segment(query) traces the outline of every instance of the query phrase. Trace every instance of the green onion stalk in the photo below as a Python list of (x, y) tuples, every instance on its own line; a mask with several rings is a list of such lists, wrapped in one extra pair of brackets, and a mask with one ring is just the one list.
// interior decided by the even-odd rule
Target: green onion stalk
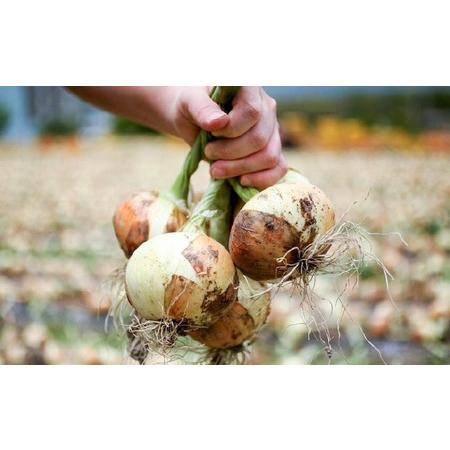
[[(229, 188), (226, 181), (227, 180), (218, 180), (211, 178), (207, 188), (202, 197), (193, 210), (188, 222), (184, 225), (180, 231), (189, 232), (196, 232), (200, 231), (209, 234), (209, 223), (212, 217), (216, 218), (218, 213), (220, 213), (228, 208), (224, 201), (228, 199)], [(227, 230), (217, 229), (214, 237), (213, 238), (221, 243), (228, 238)]]
[[(259, 192), (257, 189), (250, 187), (245, 187), (241, 185), (238, 178), (232, 178), (219, 183), (210, 182), (210, 188), (216, 190), (214, 200), (214, 215), (204, 220), (204, 225), (207, 233), (216, 240), (226, 247), (228, 246), (229, 232), (231, 226), (233, 207), (237, 202), (237, 196), (246, 202)], [(186, 201), (189, 191), (189, 181), (192, 174), (196, 171), (201, 160), (205, 158), (204, 151), (207, 143), (214, 140), (214, 136), (204, 130), (201, 130), (186, 159), (184, 165), (171, 190), (171, 194)], [(229, 112), (231, 109), (232, 100), (241, 87), (229, 86), (217, 86), (212, 89), (211, 97), (225, 112)]]
[[(206, 145), (212, 138), (211, 134), (201, 129), (185, 160), (182, 168), (179, 174), (175, 180), (168, 194), (171, 199), (175, 201), (182, 201), (187, 206), (190, 187), (190, 180), (192, 176), (196, 171), (201, 161), (204, 157), (204, 150)], [(211, 97), (224, 111), (228, 112), (231, 108), (231, 104), (232, 100), (240, 87), (222, 87), (218, 86), (213, 88), (211, 93)]]

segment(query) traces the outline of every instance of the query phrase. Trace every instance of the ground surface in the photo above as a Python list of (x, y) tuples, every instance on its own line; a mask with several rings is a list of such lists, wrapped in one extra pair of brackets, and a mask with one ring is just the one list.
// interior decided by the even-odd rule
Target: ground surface
[[(135, 190), (167, 188), (182, 162), (186, 148), (178, 143), (161, 139), (139, 140), (107, 138), (94, 142), (83, 142), (78, 150), (67, 151), (60, 147), (43, 153), (36, 148), (12, 148), (0, 144), (0, 340), (0, 362), (5, 363), (124, 363), (124, 341), (112, 331), (104, 332), (104, 316), (109, 306), (108, 294), (101, 291), (101, 285), (111, 271), (125, 262), (116, 242), (111, 224), (111, 216), (117, 203)], [(359, 285), (342, 298), (349, 310), (343, 315), (336, 298), (338, 279), (320, 279), (316, 287), (324, 298), (320, 316), (330, 333), (332, 362), (379, 363), (382, 359), (364, 338), (363, 332), (388, 363), (449, 363), (450, 274), (450, 156), (434, 154), (410, 155), (404, 153), (330, 153), (307, 151), (289, 151), (287, 155), (290, 163), (326, 192), (334, 203), (339, 216), (352, 206), (346, 217), (377, 233), (400, 232), (408, 247), (394, 234), (373, 236), (374, 250), (394, 276), (390, 284), (391, 301), (386, 289), (382, 272), (372, 263), (362, 272)], [(298, 300), (284, 291), (274, 299), (271, 316), (253, 350), (250, 361), (254, 363), (328, 363), (326, 332), (318, 333), (310, 317), (302, 316)], [(203, 167), (194, 180), (198, 190), (206, 184), (207, 170)], [(340, 339), (335, 329), (340, 322)]]

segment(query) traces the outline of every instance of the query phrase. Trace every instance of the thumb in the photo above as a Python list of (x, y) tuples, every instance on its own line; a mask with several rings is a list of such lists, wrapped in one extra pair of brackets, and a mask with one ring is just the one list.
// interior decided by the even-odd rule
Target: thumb
[(211, 100), (206, 91), (195, 90), (187, 101), (187, 106), (188, 112), (194, 123), (194, 124), (203, 129), (211, 132), (220, 130), (228, 124), (229, 118), (227, 114), (223, 111), (221, 109), (218, 104)]

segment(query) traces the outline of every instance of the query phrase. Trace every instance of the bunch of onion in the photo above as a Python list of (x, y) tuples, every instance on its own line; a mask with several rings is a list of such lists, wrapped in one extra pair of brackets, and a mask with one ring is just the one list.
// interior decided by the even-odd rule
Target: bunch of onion
[(205, 220), (214, 212), (224, 181), (211, 180), (208, 189), (201, 200), (195, 208), (189, 221), (177, 232), (159, 235), (145, 242), (133, 253), (127, 264), (125, 274), (125, 287), (127, 299), (135, 311), (135, 320), (128, 332), (139, 338), (146, 348), (155, 351), (164, 352), (174, 344), (178, 335), (200, 328), (206, 328), (215, 322), (232, 306), (236, 299), (238, 282), (235, 268), (230, 255), (224, 246), (205, 234)]
[(207, 328), (199, 328), (189, 332), (189, 336), (204, 345), (208, 349), (201, 361), (205, 363), (218, 365), (238, 363), (243, 363), (249, 346), (256, 338), (258, 332), (265, 323), (270, 311), (270, 293), (264, 284), (251, 280), (238, 271), (239, 285), (236, 302), (215, 322)]
[[(245, 204), (235, 218), (229, 241), (233, 261), (247, 277), (246, 285), (255, 287), (255, 280), (272, 280), (285, 276), (280, 270), (280, 258), (284, 268), (288, 268), (293, 278), (297, 274), (290, 268), (298, 262), (292, 255), (311, 244), (316, 237), (327, 232), (334, 224), (334, 214), (328, 200), (319, 189), (313, 186), (297, 172), (290, 170), (283, 182), (275, 187), (279, 190), (274, 194), (269, 189), (259, 193), (255, 188), (243, 188), (236, 178), (223, 182), (211, 182), (216, 188), (215, 207), (219, 212), (211, 217), (202, 216), (203, 231), (225, 245), (228, 241), (231, 205), (234, 192)], [(139, 319), (132, 329), (140, 330), (140, 334), (146, 334), (141, 319), (151, 322), (152, 340), (155, 335), (155, 327), (161, 334), (161, 324), (165, 326), (164, 339), (156, 339), (157, 347), (173, 344), (182, 324), (183, 332), (189, 327), (189, 334), (208, 348), (208, 360), (217, 363), (241, 359), (244, 342), (251, 340), (266, 318), (267, 314), (258, 316), (265, 318), (261, 321), (255, 319), (253, 312), (260, 310), (260, 305), (268, 307), (271, 296), (266, 288), (265, 295), (257, 295), (251, 303), (252, 296), (242, 287), (239, 301), (232, 306), (228, 312), (221, 311), (213, 317), (203, 317), (198, 314), (199, 298), (191, 304), (193, 311), (185, 307), (185, 301), (174, 302), (174, 307), (167, 307), (167, 301), (163, 303), (161, 294), (168, 282), (155, 270), (156, 275), (143, 291), (139, 286), (141, 297), (130, 288), (133, 280), (128, 271), (150, 271), (149, 264), (155, 264), (154, 255), (147, 257), (150, 252), (165, 252), (166, 248), (173, 247), (176, 254), (168, 258), (173, 264), (177, 264), (189, 241), (185, 238), (175, 241), (175, 233), (154, 238), (137, 250), (127, 266), (127, 292), (129, 301), (137, 311)], [(148, 301), (151, 283), (158, 284), (159, 298)], [(204, 134), (199, 148), (198, 161), (209, 137)], [(205, 212), (201, 205), (208, 196), (208, 191), (196, 207)], [(266, 207), (259, 204), (269, 197)], [(284, 202), (280, 200), (280, 193), (285, 193)], [(300, 267), (296, 273), (304, 273), (304, 267)], [(247, 210), (251, 211), (249, 224), (247, 217)], [(285, 206), (291, 196), (290, 208)], [(320, 252), (324, 253), (327, 249), (322, 246)], [(273, 215), (281, 218), (274, 222)], [(182, 231), (190, 227), (189, 223)]]
[[(174, 345), (178, 336), (188, 333), (193, 338), (208, 347), (207, 360), (213, 363), (224, 363), (243, 359), (245, 344), (250, 342), (267, 317), (270, 298), (268, 294), (272, 288), (295, 280), (307, 288), (317, 273), (339, 262), (355, 250), (360, 250), (358, 240), (352, 237), (346, 224), (336, 224), (332, 205), (323, 192), (295, 171), (290, 171), (281, 183), (260, 192), (256, 189), (241, 186), (238, 179), (210, 182), (209, 188), (195, 208), (192, 216), (179, 232), (155, 236), (140, 246), (131, 256), (126, 269), (126, 295), (135, 312), (134, 322), (129, 329), (130, 335), (139, 342), (144, 351), (165, 349)], [(191, 160), (176, 182), (183, 187), (183, 202), (188, 197), (189, 179), (203, 156), (203, 149), (210, 136), (202, 130), (190, 154)], [(244, 286), (254, 286), (257, 281), (271, 282), (273, 286), (248, 293)], [(235, 217), (230, 231), (231, 213), (236, 196), (244, 203)], [(242, 273), (238, 295), (235, 265)], [(228, 242), (230, 253), (225, 248)]]
[[(184, 162), (182, 169), (168, 192), (162, 194), (155, 191), (142, 191), (133, 195), (118, 206), (113, 217), (113, 224), (117, 240), (128, 259), (142, 243), (155, 236), (176, 231), (186, 222), (188, 213), (188, 200), (191, 176), (195, 173), (203, 156), (203, 150), (208, 138), (206, 133), (203, 129), (199, 134)], [(229, 103), (236, 91), (236, 87), (215, 87), (211, 93), (211, 98), (219, 104), (223, 109), (229, 109)]]

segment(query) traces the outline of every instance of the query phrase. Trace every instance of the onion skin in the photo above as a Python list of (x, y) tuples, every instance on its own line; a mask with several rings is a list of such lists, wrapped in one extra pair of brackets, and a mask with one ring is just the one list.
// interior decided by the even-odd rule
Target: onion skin
[(217, 321), (207, 328), (201, 328), (190, 332), (189, 335), (194, 339), (212, 349), (229, 349), (240, 345), (254, 336), (264, 324), (270, 311), (270, 292), (264, 292), (259, 296), (255, 295), (258, 291), (261, 292), (265, 291), (265, 286), (252, 280), (246, 279), (239, 273), (239, 287), (237, 300), (227, 312)]
[(236, 217), (231, 230), (229, 245), (230, 253), (235, 264), (244, 274), (255, 280), (275, 280), (281, 278), (289, 268), (283, 268), (278, 259), (284, 257), (287, 264), (296, 264), (299, 260), (299, 252), (291, 249), (299, 248), (300, 253), (318, 237), (324, 234), (334, 226), (335, 220), (334, 212), (330, 201), (320, 189), (308, 183), (283, 183), (266, 189), (255, 196), (248, 202), (244, 206)]
[(235, 285), (236, 271), (228, 251), (220, 244), (202, 233), (176, 232), (157, 236), (142, 244), (132, 255), (127, 265), (125, 278), (127, 297), (132, 306), (143, 319), (152, 320), (169, 319), (182, 322), (191, 327), (207, 326), (214, 322), (231, 307), (236, 298), (237, 289)]
[(287, 183), (306, 183), (311, 184), (308, 178), (303, 175), (299, 172), (293, 169), (289, 169), (285, 176), (276, 184)]
[(116, 210), (113, 219), (113, 223), (116, 236), (120, 246), (124, 252), (128, 259), (140, 245), (151, 237), (161, 234), (177, 231), (186, 221), (186, 216), (184, 212), (171, 202), (161, 197), (155, 192), (141, 192), (136, 194), (120, 204)]

